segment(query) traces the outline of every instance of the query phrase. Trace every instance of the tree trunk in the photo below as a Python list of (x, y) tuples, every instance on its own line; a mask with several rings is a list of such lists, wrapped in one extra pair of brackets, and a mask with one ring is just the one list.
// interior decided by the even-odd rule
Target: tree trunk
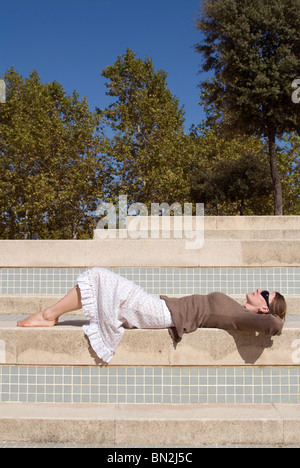
[(269, 127), (269, 137), (268, 135), (269, 143), (269, 153), (270, 161), (271, 175), (273, 183), (274, 191), (274, 215), (280, 216), (283, 214), (282, 203), (282, 189), (280, 177), (278, 171), (277, 165), (276, 150), (276, 131), (274, 127)]

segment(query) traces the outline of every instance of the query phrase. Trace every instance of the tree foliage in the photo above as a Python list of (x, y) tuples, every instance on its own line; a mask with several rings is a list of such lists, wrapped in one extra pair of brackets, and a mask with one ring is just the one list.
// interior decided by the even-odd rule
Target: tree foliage
[(267, 164), (262, 162), (257, 156), (251, 155), (246, 155), (237, 159), (220, 161), (215, 164), (213, 171), (203, 172), (196, 178), (192, 187), (192, 193), (194, 200), (205, 204), (207, 210), (214, 214), (251, 215), (255, 211), (261, 214), (268, 214), (266, 210), (266, 204), (272, 190), (272, 182), (269, 173)]
[(300, 213), (300, 137), (297, 133), (293, 132), (283, 136), (284, 145), (278, 148), (278, 161), (279, 171), (282, 177), (283, 195), (283, 204), (285, 215), (294, 215)]
[(291, 99), (293, 80), (300, 76), (300, 0), (254, 0), (250, 2), (243, 0), (205, 0), (197, 22), (197, 29), (204, 33), (204, 38), (195, 48), (204, 57), (203, 71), (215, 70), (215, 78), (202, 84), (203, 96), (207, 106), (211, 105), (225, 115), (227, 121), (235, 130), (239, 129), (253, 135), (268, 138), (270, 164), (275, 196), (274, 207), (275, 214), (282, 214), (282, 189), (276, 154), (276, 138), (281, 138), (285, 132), (300, 131), (300, 109)]
[(215, 126), (211, 128), (204, 126), (194, 127), (191, 136), (198, 151), (195, 151), (195, 158), (191, 167), (190, 179), (191, 197), (194, 203), (200, 202), (205, 204), (205, 211), (207, 215), (266, 215), (272, 212), (272, 183), (262, 143), (258, 138), (244, 135), (228, 136), (222, 127)]
[(23, 79), (12, 67), (4, 76), (6, 84), (6, 103), (0, 107), (0, 126), (1, 130), (0, 149), (0, 237), (14, 239), (31, 238), (37, 236), (41, 238), (85, 238), (90, 236), (93, 230), (93, 220), (90, 213), (95, 209), (97, 201), (103, 192), (103, 165), (99, 157), (100, 138), (97, 132), (98, 118), (90, 112), (85, 98), (80, 102), (78, 94), (74, 92), (72, 96), (68, 96), (58, 82), (42, 84), (37, 71), (31, 72), (29, 79)]
[(137, 59), (135, 53), (128, 49), (125, 54), (119, 56), (115, 63), (103, 70), (102, 74), (107, 80), (108, 95), (112, 97), (113, 101), (109, 107), (99, 112), (103, 122), (112, 134), (110, 141), (108, 152), (111, 162), (111, 167), (114, 171), (114, 183), (110, 187), (112, 199), (120, 193), (128, 194), (129, 201), (142, 202), (148, 205), (152, 202), (164, 202), (171, 203), (185, 199), (189, 191), (187, 176), (189, 168), (189, 139), (184, 130), (184, 114), (183, 109), (179, 107), (178, 99), (173, 96), (166, 83), (167, 73), (162, 70), (155, 70), (151, 58)]
[[(268, 150), (261, 139), (262, 134), (268, 137), (268, 125), (274, 124), (283, 142), (277, 149), (276, 169), (282, 184), (284, 214), (300, 214), (299, 156), (300, 142), (297, 126), (300, 106), (291, 102), (291, 88), (286, 85), (296, 68), (291, 66), (298, 49), (289, 52), (281, 33), (262, 36), (260, 1), (255, 0), (257, 11), (245, 9), (246, 3), (238, 0), (210, 0), (205, 3), (206, 12), (223, 11), (225, 17), (215, 24), (212, 16), (201, 25), (206, 31), (208, 42), (199, 46), (206, 57), (205, 68), (215, 67), (217, 77), (211, 82), (204, 83), (202, 97), (208, 111), (208, 119), (200, 125), (192, 127), (188, 135), (184, 129), (184, 111), (167, 86), (167, 72), (156, 70), (150, 58), (140, 59), (129, 49), (101, 73), (107, 80), (107, 94), (113, 99), (109, 107), (91, 112), (85, 99), (80, 100), (76, 90), (69, 96), (58, 82), (43, 84), (37, 72), (33, 71), (25, 80), (13, 67), (3, 75), (6, 86), (6, 102), (0, 105), (0, 239), (60, 239), (91, 238), (97, 221), (96, 209), (100, 201), (117, 201), (120, 194), (127, 195), (128, 203), (143, 202), (149, 207), (151, 203), (204, 202), (206, 214), (233, 215), (272, 214), (272, 184), (266, 161)], [(257, 53), (245, 45), (251, 34), (256, 41)], [(280, 8), (275, 0), (278, 22), (287, 35), (289, 29), (280, 22)], [(241, 27), (229, 21), (243, 11)], [(277, 75), (281, 69), (286, 86), (284, 93), (283, 83)], [(247, 26), (249, 17), (258, 29)], [(269, 69), (272, 64), (275, 77), (273, 81)], [(296, 0), (289, 0), (284, 6), (293, 5)], [(243, 55), (237, 58), (244, 43)], [(230, 51), (227, 46), (234, 36)], [(266, 0), (266, 8), (271, 8), (270, 2)], [(278, 39), (278, 51), (273, 43)], [(244, 27), (246, 42), (242, 41)], [(284, 70), (284, 52), (287, 62)]]

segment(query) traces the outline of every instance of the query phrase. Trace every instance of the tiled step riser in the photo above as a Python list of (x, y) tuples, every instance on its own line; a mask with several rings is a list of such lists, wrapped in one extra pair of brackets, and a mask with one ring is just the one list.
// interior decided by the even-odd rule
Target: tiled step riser
[(184, 337), (175, 350), (167, 330), (126, 330), (121, 342), (109, 366), (103, 366), (89, 345), (82, 329), (83, 320), (66, 317), (58, 326), (50, 329), (18, 328), (10, 322), (1, 322), (0, 335), (0, 391), (0, 400), (9, 402), (124, 403), (167, 403), (171, 404), (218, 403), (299, 403), (300, 387), (300, 329), (296, 322), (290, 322), (281, 336), (270, 337), (213, 329), (200, 329)]
[(245, 367), (150, 367), (115, 367), (111, 368), (68, 366), (2, 366), (0, 370), (0, 402), (21, 403), (37, 403), (134, 404), (186, 404), (190, 405), (197, 404), (300, 404), (300, 372), (299, 367), (263, 367), (259, 368)]
[[(185, 268), (177, 267), (122, 267), (108, 268), (116, 273), (138, 284), (152, 294), (182, 295), (193, 294), (206, 294), (213, 291), (219, 291), (231, 295), (244, 295), (255, 290), (259, 287), (265, 289), (276, 290), (287, 296), (292, 295), (300, 296), (300, 267), (248, 267), (244, 268), (234, 267), (201, 267)], [(77, 277), (87, 268), (23, 268), (0, 268), (0, 295), (37, 295), (41, 296), (50, 295), (63, 295), (76, 284)]]

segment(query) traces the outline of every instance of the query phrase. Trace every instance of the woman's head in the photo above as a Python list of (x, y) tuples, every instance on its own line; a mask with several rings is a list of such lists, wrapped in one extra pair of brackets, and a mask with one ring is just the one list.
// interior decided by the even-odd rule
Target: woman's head
[(270, 313), (279, 316), (283, 320), (285, 320), (286, 313), (287, 307), (285, 299), (280, 293), (272, 291), (262, 291), (261, 289), (257, 289), (257, 291), (246, 295), (247, 299), (247, 303), (251, 308), (255, 309), (260, 313)]

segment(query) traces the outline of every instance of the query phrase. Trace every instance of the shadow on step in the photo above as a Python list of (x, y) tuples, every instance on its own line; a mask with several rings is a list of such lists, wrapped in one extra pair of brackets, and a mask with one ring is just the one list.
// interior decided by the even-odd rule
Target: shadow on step
[(272, 337), (261, 334), (256, 335), (256, 334), (236, 332), (227, 331), (228, 334), (232, 336), (235, 342), (238, 351), (245, 364), (255, 364), (260, 357), (263, 353), (266, 348), (271, 348), (273, 344)]

